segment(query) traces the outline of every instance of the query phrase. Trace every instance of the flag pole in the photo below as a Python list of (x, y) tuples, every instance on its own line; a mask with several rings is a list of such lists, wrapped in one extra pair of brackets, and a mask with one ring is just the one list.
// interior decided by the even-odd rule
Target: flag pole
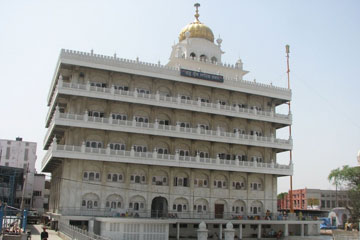
[[(288, 89), (290, 89), (290, 76), (289, 59), (290, 47), (289, 45), (285, 45), (286, 49), (287, 67), (287, 71), (288, 85)], [(290, 175), (290, 213), (294, 213), (293, 198), (293, 182), (292, 175)], [(292, 134), (291, 125), (289, 125), (289, 133), (290, 139), (292, 138)], [(289, 110), (289, 115), (291, 112), (291, 104), (289, 100), (288, 104)], [(290, 150), (290, 164), (292, 164), (292, 150)]]

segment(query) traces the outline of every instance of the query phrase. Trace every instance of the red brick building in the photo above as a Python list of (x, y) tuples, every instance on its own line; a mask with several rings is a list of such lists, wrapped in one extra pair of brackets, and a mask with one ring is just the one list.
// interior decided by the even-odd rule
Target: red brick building
[[(294, 210), (307, 210), (307, 190), (306, 188), (304, 189), (293, 190), (293, 204)], [(278, 199), (278, 210), (290, 210), (290, 190), (288, 193), (283, 195), (283, 198)]]
[[(344, 207), (348, 205), (349, 201), (347, 194), (347, 191), (342, 191), (314, 189), (309, 189), (306, 188), (302, 189), (293, 190), (293, 206), (295, 211), (328, 211), (336, 207)], [(290, 211), (290, 192), (283, 194), (279, 194), (277, 202), (278, 211)]]

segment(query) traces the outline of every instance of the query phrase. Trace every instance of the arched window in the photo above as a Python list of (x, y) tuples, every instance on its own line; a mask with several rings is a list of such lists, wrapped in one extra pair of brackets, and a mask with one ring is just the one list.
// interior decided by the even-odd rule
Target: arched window
[(90, 172), (89, 175), (89, 180), (94, 180), (95, 176), (95, 173), (94, 172)]
[(182, 205), (180, 204), (178, 205), (177, 206), (177, 212), (182, 212)]
[(211, 59), (211, 63), (216, 63), (217, 62), (217, 58), (216, 57), (212, 57)]
[(92, 141), (87, 141), (86, 143), (86, 147), (97, 148), (102, 148), (102, 142)]
[(193, 51), (190, 55), (191, 58), (194, 59), (196, 58), (196, 55)]
[(207, 60), (207, 59), (206, 55), (202, 54), (201, 56), (200, 54), (200, 61), (202, 61), (206, 62)]
[(140, 176), (135, 176), (135, 183), (140, 183)]
[(113, 182), (117, 182), (118, 181), (118, 177), (117, 174), (113, 174), (112, 179)]

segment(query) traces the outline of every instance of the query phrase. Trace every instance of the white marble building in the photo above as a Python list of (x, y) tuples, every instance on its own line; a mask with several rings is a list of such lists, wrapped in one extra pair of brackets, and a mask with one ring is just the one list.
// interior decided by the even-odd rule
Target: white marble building
[(132, 234), (158, 233), (156, 239), (168, 239), (180, 234), (188, 220), (195, 224), (205, 219), (220, 223), (228, 219), (245, 219), (252, 216), (263, 217), (266, 211), (277, 212), (277, 177), (293, 175), (293, 164), (277, 164), (277, 153), (292, 150), (292, 139), (279, 139), (276, 135), (277, 130), (292, 125), (292, 113), (282, 114), (277, 113), (277, 107), (291, 100), (291, 90), (244, 80), (246, 72), (240, 59), (234, 65), (222, 64), (221, 38), (214, 41), (214, 35), (209, 27), (199, 21), (199, 14), (196, 10), (195, 21), (184, 28), (179, 35), (179, 42), (173, 46), (169, 63), (165, 65), (142, 62), (138, 59), (130, 60), (117, 57), (69, 50), (61, 51), (48, 96), (48, 114), (46, 118), (47, 132), (44, 141), (44, 147), (47, 151), (42, 163), (42, 171), (52, 173), (49, 207), (53, 220), (67, 219), (87, 226), (89, 230), (114, 239), (125, 239)]

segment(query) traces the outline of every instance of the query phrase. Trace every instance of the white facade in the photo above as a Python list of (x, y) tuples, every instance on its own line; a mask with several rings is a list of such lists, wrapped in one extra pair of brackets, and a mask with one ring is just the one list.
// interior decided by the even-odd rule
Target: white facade
[[(22, 141), (22, 138), (17, 137), (16, 140), (12, 140), (0, 139), (0, 151), (1, 155), (0, 160), (0, 166), (5, 166), (19, 168), (24, 168), (24, 179), (26, 177), (26, 184), (24, 194), (24, 207), (28, 209), (32, 207), (32, 197), (34, 189), (34, 183), (35, 179), (34, 175), (36, 170), (35, 169), (35, 163), (37, 158), (36, 151), (37, 143), (34, 142)], [(17, 189), (16, 194), (15, 205), (20, 206), (23, 193), (22, 189)]]
[[(293, 164), (277, 164), (276, 153), (292, 150), (292, 138), (280, 139), (276, 137), (276, 130), (292, 124), (292, 114), (277, 114), (276, 107), (291, 100), (291, 90), (243, 80), (246, 73), (240, 60), (233, 65), (221, 64), (221, 40), (217, 39), (217, 44), (211, 41), (211, 30), (202, 24), (200, 32), (192, 32), (191, 27), (185, 33), (186, 38), (173, 46), (169, 62), (166, 66), (108, 56), (62, 49), (49, 93), (48, 102), (49, 110), (46, 120), (47, 132), (43, 143), (47, 152), (42, 162), (42, 171), (52, 173), (51, 190), (49, 210), (66, 219), (84, 221), (98, 215), (100, 224), (89, 223), (88, 228), (116, 239), (116, 231), (126, 228), (121, 217), (151, 219), (149, 223), (139, 224), (138, 229), (158, 223), (158, 227), (171, 232), (172, 224), (166, 226), (157, 218), (182, 219), (230, 219), (264, 215), (266, 211), (277, 212), (277, 177), (293, 175)], [(181, 74), (182, 69), (197, 76), (189, 77)], [(213, 81), (204, 79), (209, 77), (208, 73), (215, 75)]]
[(24, 141), (23, 142), (21, 138), (17, 138), (17, 140), (12, 140), (0, 139), (0, 154), (1, 152), (0, 161), (0, 166), (6, 166), (26, 169), (29, 164), (29, 172), (35, 172), (35, 163), (37, 158), (36, 151), (37, 143), (33, 142)]
[(43, 174), (35, 174), (34, 177), (33, 195), (32, 198), (32, 208), (37, 210), (39, 213), (43, 213), (44, 211), (45, 198), (45, 175)]

